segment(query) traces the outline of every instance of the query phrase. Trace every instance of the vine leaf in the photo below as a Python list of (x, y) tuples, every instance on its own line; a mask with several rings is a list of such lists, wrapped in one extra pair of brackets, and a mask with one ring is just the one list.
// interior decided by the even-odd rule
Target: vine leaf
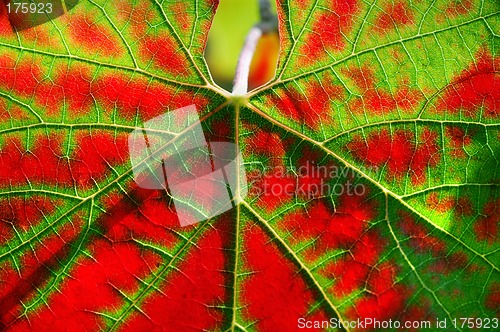
[[(215, 85), (202, 55), (218, 1), (80, 1), (70, 12), (44, 24), (20, 31), (13, 30), (3, 1), (0, 7), (0, 328), (7, 330), (240, 330), (289, 331), (305, 327), (342, 329), (340, 322), (369, 318), (402, 322), (449, 320), (462, 317), (498, 319), (500, 303), (499, 247), (500, 73), (499, 45), (500, 7), (498, 1), (361, 1), (355, 0), (277, 1), (281, 50), (274, 80), (238, 98)], [(163, 113), (193, 104), (197, 107), (207, 141), (237, 142), (242, 152), (248, 183), (248, 196), (235, 208), (219, 216), (188, 227), (180, 227), (169, 191), (142, 189), (134, 180), (127, 144), (128, 135), (145, 122)]]

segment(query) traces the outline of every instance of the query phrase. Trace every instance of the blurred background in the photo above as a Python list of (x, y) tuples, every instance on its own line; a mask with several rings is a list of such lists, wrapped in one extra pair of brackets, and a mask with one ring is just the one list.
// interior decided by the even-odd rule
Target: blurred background
[[(221, 0), (209, 34), (207, 47), (205, 51), (205, 57), (214, 80), (218, 85), (228, 91), (232, 91), (232, 85), (238, 58), (246, 37), (252, 26), (259, 22), (259, 0)], [(249, 79), (249, 91), (264, 84), (274, 77), (279, 49), (279, 37), (277, 31), (273, 33), (267, 33), (260, 39), (251, 65)], [(271, 0), (274, 12), (276, 12), (275, 6), (275, 2)]]

